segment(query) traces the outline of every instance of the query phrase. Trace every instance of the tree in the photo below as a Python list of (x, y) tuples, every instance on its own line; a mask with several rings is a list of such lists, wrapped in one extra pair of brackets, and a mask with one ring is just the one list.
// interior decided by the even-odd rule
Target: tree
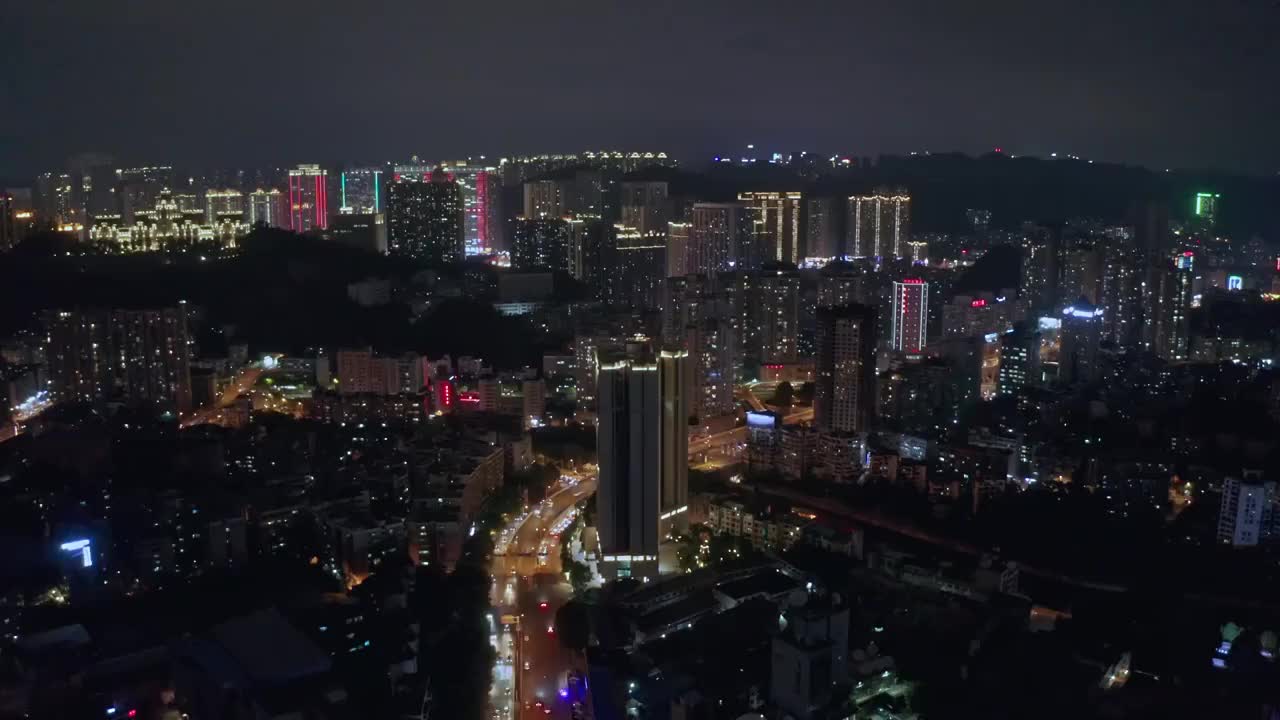
[(786, 411), (790, 408), (793, 403), (795, 394), (793, 386), (788, 382), (784, 381), (777, 386), (772, 402), (773, 405)]

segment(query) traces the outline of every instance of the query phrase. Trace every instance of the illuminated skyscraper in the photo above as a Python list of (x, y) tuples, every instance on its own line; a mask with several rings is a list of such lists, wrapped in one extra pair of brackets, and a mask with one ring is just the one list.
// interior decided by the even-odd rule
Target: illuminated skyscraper
[(1186, 360), (1189, 354), (1190, 338), (1190, 314), (1194, 289), (1194, 268), (1195, 256), (1192, 251), (1185, 251), (1172, 259), (1163, 261), (1154, 274), (1153, 285), (1145, 297), (1144, 315), (1151, 326), (1155, 354), (1169, 362)]
[(917, 354), (925, 347), (928, 312), (928, 283), (919, 278), (910, 278), (899, 282), (893, 281), (892, 322), (891, 347), (893, 351)]
[(910, 196), (904, 191), (891, 192), (882, 190), (870, 195), (849, 197), (846, 253), (855, 257), (872, 257), (890, 259), (907, 257), (909, 253), (907, 243), (910, 239)]
[(284, 196), (279, 189), (258, 189), (248, 194), (247, 213), (247, 219), (250, 226), (284, 227), (285, 212), (283, 212)]
[(239, 190), (229, 189), (216, 190), (212, 189), (205, 193), (205, 221), (211, 224), (224, 221), (243, 222), (245, 215), (244, 195)]
[(801, 220), (801, 208), (802, 196), (800, 192), (745, 192), (739, 194), (738, 200), (747, 205), (750, 210), (762, 262), (783, 262), (798, 265), (803, 259), (803, 240)]
[(496, 169), (469, 161), (444, 162), (441, 166), (451, 179), (458, 183), (462, 193), (464, 208), (464, 237), (467, 256), (492, 252), (499, 248), (501, 231), (500, 220), (494, 225), (495, 217), (501, 216), (493, 211), (500, 202), (501, 182)]
[(1228, 476), (1223, 484), (1217, 527), (1217, 538), (1219, 543), (1236, 547), (1253, 547), (1262, 544), (1271, 544), (1280, 534), (1280, 499), (1274, 481), (1263, 481), (1259, 471), (1245, 471), (1243, 479)]
[(688, 351), (681, 349), (663, 349), (658, 354), (658, 382), (661, 405), (660, 412), (659, 535), (664, 536), (673, 529), (684, 530), (688, 525), (688, 422), (690, 410), (690, 392), (691, 360)]
[(1001, 335), (1001, 356), (997, 384), (997, 394), (1002, 396), (1015, 395), (1022, 389), (1038, 380), (1039, 357), (1041, 335), (1029, 326), (1018, 326), (1012, 332)]
[(301, 234), (314, 229), (321, 230), (328, 227), (327, 172), (315, 164), (301, 165), (289, 171), (289, 229)]
[(1221, 195), (1217, 193), (1203, 192), (1197, 192), (1194, 197), (1193, 208), (1193, 219), (1200, 229), (1211, 230), (1215, 227), (1216, 223)]
[(461, 261), (465, 257), (464, 236), (464, 209), (461, 190), (458, 184), (441, 171), (434, 171), (427, 182), (405, 181), (392, 183), (388, 190), (388, 235), (390, 252), (430, 262), (449, 263)]
[(339, 213), (366, 215), (382, 212), (382, 170), (368, 168), (344, 170), (341, 175)]
[[(662, 379), (672, 380), (671, 373), (659, 373), (659, 361), (650, 348), (636, 342), (626, 350), (602, 349), (598, 351), (597, 395), (598, 399), (597, 445), (599, 452), (599, 483), (596, 498), (602, 574), (608, 579), (624, 577), (657, 578), (661, 495), (663, 490), (663, 447), (665, 410)], [(680, 425), (687, 425), (687, 417), (680, 417)]]
[(866, 430), (874, 414), (876, 399), (875, 381), (876, 373), (875, 362), (876, 326), (874, 309), (860, 304), (832, 308), (820, 308), (817, 313), (816, 339), (817, 349), (814, 406), (814, 421), (819, 430), (842, 433), (854, 433)]

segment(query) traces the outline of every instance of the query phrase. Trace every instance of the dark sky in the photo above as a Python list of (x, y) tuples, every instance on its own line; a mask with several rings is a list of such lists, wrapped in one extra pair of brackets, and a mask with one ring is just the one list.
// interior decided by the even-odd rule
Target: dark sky
[(1093, 158), (1175, 167), (1213, 167), (1271, 174), (1280, 169), (1280, 9), (1277, 0), (1115, 0), (1091, 2), (1016, 0), (671, 1), (509, 0), (119, 0), (0, 0), (0, 177), (21, 178), (63, 165), (70, 154), (91, 150), (112, 153), (122, 163), (227, 166), (282, 163), (573, 151), (592, 148), (663, 149), (691, 158), (755, 142), (761, 148), (834, 150), (865, 155), (922, 149), (979, 152), (998, 145), (1015, 154), (1070, 152)]

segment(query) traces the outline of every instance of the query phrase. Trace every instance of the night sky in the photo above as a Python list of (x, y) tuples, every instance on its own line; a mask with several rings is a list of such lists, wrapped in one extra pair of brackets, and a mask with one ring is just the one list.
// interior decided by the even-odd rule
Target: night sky
[(1054, 151), (1158, 167), (1209, 167), (1271, 174), (1280, 169), (1280, 7), (1275, 0), (937, 1), (786, 0), (589, 2), (584, 0), (475, 1), (267, 0), (0, 1), (0, 177), (23, 178), (62, 166), (74, 152), (107, 151), (123, 165), (158, 163), (211, 167), (399, 159), (415, 153), (428, 158), (607, 149), (665, 149), (687, 159), (735, 149), (750, 141), (765, 149), (840, 151), (860, 155), (917, 150), (980, 152), (1000, 145), (1007, 152), (1044, 155)]

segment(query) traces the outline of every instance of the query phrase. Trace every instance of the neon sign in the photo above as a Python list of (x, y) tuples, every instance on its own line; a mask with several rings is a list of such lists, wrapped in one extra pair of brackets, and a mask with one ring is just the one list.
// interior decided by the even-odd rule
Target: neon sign
[(63, 543), (59, 546), (62, 551), (72, 553), (77, 552), (81, 555), (82, 567), (87, 568), (93, 565), (91, 545), (90, 540), (86, 539), (81, 539)]

